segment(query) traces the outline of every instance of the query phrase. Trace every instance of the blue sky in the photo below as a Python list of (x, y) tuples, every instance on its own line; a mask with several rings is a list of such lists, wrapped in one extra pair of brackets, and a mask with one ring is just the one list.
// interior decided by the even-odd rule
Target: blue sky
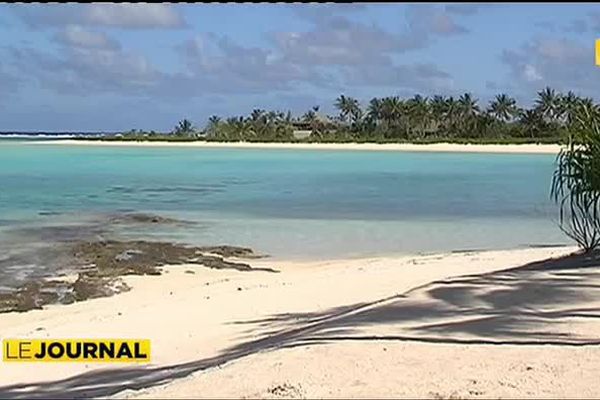
[(48, 130), (117, 131), (131, 128), (169, 130), (180, 118), (188, 118), (201, 127), (210, 115), (246, 114), (254, 108), (290, 110), (297, 115), (318, 104), (325, 113), (334, 113), (332, 102), (340, 94), (356, 97), (365, 105), (372, 96), (399, 95), (407, 97), (419, 92), (424, 95), (473, 93), (483, 106), (497, 93), (509, 93), (525, 106), (533, 100), (536, 92), (547, 85), (600, 100), (600, 68), (594, 66), (594, 41), (600, 37), (600, 6), (595, 4), (492, 4), (488, 3), (418, 4), (369, 3), (339, 4), (96, 4), (0, 5), (0, 130)]

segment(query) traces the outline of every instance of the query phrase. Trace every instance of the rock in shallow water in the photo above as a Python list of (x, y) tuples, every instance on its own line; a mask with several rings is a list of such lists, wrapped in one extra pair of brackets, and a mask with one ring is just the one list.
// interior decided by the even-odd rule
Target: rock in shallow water
[(185, 221), (176, 219), (152, 214), (138, 213), (123, 213), (121, 214), (113, 215), (109, 217), (109, 223), (122, 223), (126, 224), (130, 223), (143, 224), (149, 223), (150, 224), (173, 224), (190, 223), (189, 221)]
[(130, 260), (136, 255), (141, 254), (143, 253), (139, 250), (129, 249), (115, 256), (115, 260), (118, 261), (125, 261)]
[(234, 246), (224, 245), (214, 246), (199, 247), (197, 250), (202, 253), (207, 253), (216, 254), (225, 257), (248, 258), (261, 258), (262, 256), (254, 253), (252, 249), (248, 248)]

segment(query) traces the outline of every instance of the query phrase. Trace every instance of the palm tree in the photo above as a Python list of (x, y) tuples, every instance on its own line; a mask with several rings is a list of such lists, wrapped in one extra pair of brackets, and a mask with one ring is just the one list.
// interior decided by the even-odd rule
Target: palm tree
[(214, 115), (210, 117), (209, 116), (208, 122), (209, 120), (209, 124), (215, 126), (213, 125), (218, 125), (221, 120), (222, 119), (218, 116)]
[(263, 118), (265, 113), (265, 111), (260, 109), (255, 109), (251, 112), (250, 116), (250, 120), (253, 122), (257, 122)]
[(195, 129), (192, 124), (188, 119), (184, 119), (180, 121), (179, 121), (178, 125), (174, 128), (174, 133), (177, 135), (185, 135), (193, 133)]
[(477, 104), (478, 99), (474, 99), (470, 93), (465, 93), (459, 97), (458, 102), (458, 108), (463, 117), (468, 117), (476, 115), (480, 110)]
[(352, 107), (350, 115), (351, 115), (352, 123), (355, 125), (359, 123), (362, 119), (363, 115), (363, 112), (358, 101), (353, 99), (355, 101), (352, 103)]
[(340, 97), (336, 99), (335, 103), (335, 107), (340, 111), (340, 116), (341, 120), (345, 122), (349, 116), (356, 121), (362, 113), (359, 105), (358, 100), (344, 95), (340, 95)]
[(429, 106), (428, 99), (422, 96), (417, 94), (412, 98), (407, 101), (407, 107), (408, 111), (409, 123), (411, 127), (415, 127), (417, 132), (418, 132), (419, 136), (424, 136), (424, 132), (430, 121), (430, 110)]
[(320, 119), (319, 118), (317, 113), (319, 109), (319, 106), (314, 106), (302, 116), (301, 120), (306, 123), (310, 125), (311, 132), (311, 136), (317, 137), (318, 138), (322, 138), (324, 127)]
[(462, 116), (459, 102), (452, 95), (446, 99), (446, 106), (445, 117), (447, 133), (451, 133), (456, 134), (462, 123), (463, 116)]
[(457, 114), (460, 130), (463, 135), (467, 133), (468, 128), (475, 125), (475, 118), (478, 114), (480, 110), (477, 104), (477, 99), (473, 98), (470, 93), (466, 93), (460, 96), (456, 104), (456, 108)]
[(546, 121), (551, 122), (555, 121), (558, 113), (559, 103), (559, 97), (554, 90), (547, 86), (545, 89), (537, 93), (538, 97), (535, 102), (536, 104), (535, 108)]
[(551, 195), (556, 202), (560, 205), (559, 220), (561, 228), (567, 235), (573, 239), (588, 253), (600, 246), (600, 119), (595, 106), (582, 105), (575, 110), (573, 124), (569, 130), (569, 143), (559, 154), (557, 166), (553, 177)]
[(443, 96), (439, 95), (436, 95), (431, 98), (429, 103), (432, 115), (435, 119), (440, 121), (443, 120), (448, 109), (447, 99)]
[(309, 110), (301, 117), (301, 121), (309, 123), (315, 120), (316, 116), (316, 114), (313, 110)]
[(574, 121), (574, 117), (577, 109), (582, 103), (582, 99), (577, 96), (573, 91), (569, 91), (566, 95), (560, 96), (558, 101), (557, 114), (561, 118), (563, 123), (567, 126), (571, 126)]
[(505, 94), (496, 95), (495, 99), (491, 101), (488, 109), (488, 113), (493, 116), (500, 121), (507, 122), (517, 116), (519, 111), (515, 99)]
[(207, 126), (206, 131), (210, 136), (217, 136), (218, 134), (218, 128), (221, 121), (221, 118), (215, 115), (214, 115), (210, 117), (209, 117)]
[(250, 124), (247, 123), (243, 116), (239, 116), (235, 121), (233, 125), (235, 129), (236, 137), (237, 135), (238, 140), (246, 140), (247, 138), (256, 136), (256, 133)]
[(580, 106), (585, 107), (587, 107), (590, 111), (590, 112), (596, 107), (597, 109), (597, 106), (594, 105), (593, 99), (586, 97), (587, 98), (580, 99), (579, 104), (580, 102)]
[(498, 120), (493, 116), (486, 112), (480, 114), (475, 117), (475, 129), (473, 133), (480, 137), (490, 137), (498, 133), (498, 129), (493, 129), (498, 125)]
[(383, 120), (389, 125), (397, 125), (403, 113), (404, 104), (400, 98), (396, 96), (391, 97), (387, 97), (382, 99), (381, 104), (381, 115)]
[(525, 133), (531, 135), (529, 136), (533, 138), (537, 136), (541, 130), (544, 122), (542, 116), (539, 111), (535, 109), (525, 110), (521, 113), (520, 117), (519, 122), (523, 127)]
[(367, 111), (367, 115), (370, 120), (376, 125), (382, 120), (383, 114), (383, 103), (381, 99), (377, 98), (373, 98), (369, 103)]
[(335, 100), (334, 106), (339, 110), (340, 114), (340, 118), (341, 120), (345, 120), (345, 119), (350, 112), (349, 103), (346, 96), (342, 94), (342, 95)]

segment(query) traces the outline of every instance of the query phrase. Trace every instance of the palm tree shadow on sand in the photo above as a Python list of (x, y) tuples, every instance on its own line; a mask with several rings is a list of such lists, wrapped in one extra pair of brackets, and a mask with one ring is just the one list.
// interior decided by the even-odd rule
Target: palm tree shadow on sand
[(600, 253), (586, 255), (578, 254), (531, 263), (517, 268), (485, 274), (464, 276), (430, 283), (402, 294), (377, 301), (336, 308), (318, 313), (294, 313), (275, 315), (264, 320), (236, 321), (231, 323), (248, 325), (248, 336), (260, 338), (247, 341), (226, 350), (216, 357), (163, 367), (140, 367), (105, 369), (81, 374), (67, 379), (33, 384), (16, 384), (0, 388), (0, 398), (61, 398), (106, 397), (128, 389), (136, 390), (155, 386), (259, 352), (301, 346), (318, 345), (350, 340), (357, 341), (389, 340), (455, 344), (506, 345), (548, 345), (591, 346), (600, 345), (597, 325), (600, 321)]

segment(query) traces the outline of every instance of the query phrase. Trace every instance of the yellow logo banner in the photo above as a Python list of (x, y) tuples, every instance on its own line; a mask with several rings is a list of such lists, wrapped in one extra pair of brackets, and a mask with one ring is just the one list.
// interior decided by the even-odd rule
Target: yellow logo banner
[(150, 340), (144, 339), (18, 339), (4, 339), (2, 349), (3, 361), (8, 362), (139, 362), (150, 362)]

